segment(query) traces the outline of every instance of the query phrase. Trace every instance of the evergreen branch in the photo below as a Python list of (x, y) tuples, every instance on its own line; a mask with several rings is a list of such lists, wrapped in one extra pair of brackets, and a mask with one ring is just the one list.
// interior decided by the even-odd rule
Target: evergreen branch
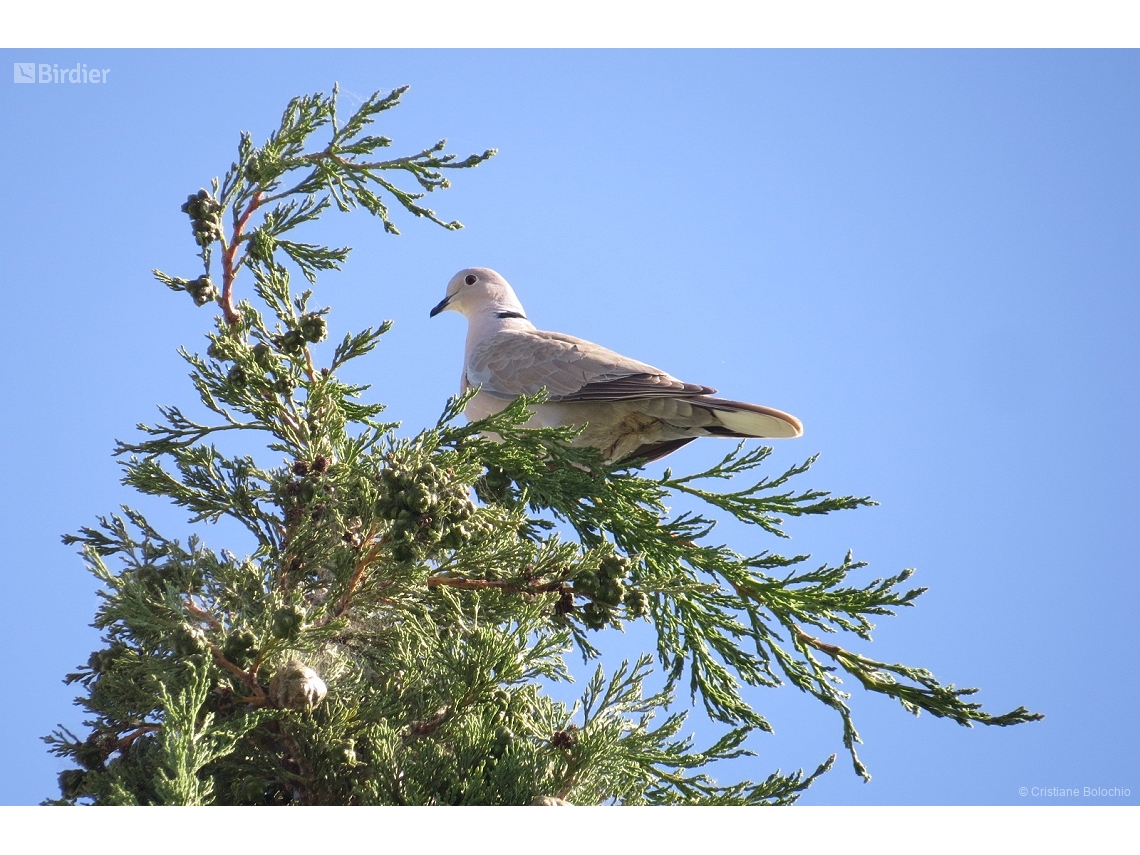
[(243, 423), (233, 419), (226, 425), (205, 425), (199, 424), (183, 416), (179, 408), (159, 406), (160, 411), (168, 423), (164, 425), (148, 425), (144, 423), (138, 423), (135, 428), (157, 438), (139, 443), (127, 443), (117, 439), (113, 453), (114, 457), (126, 454), (141, 454), (152, 456), (170, 453), (177, 449), (191, 447), (209, 435), (227, 430), (248, 430), (263, 431), (270, 430), (267, 426), (256, 421)]
[[(379, 177), (379, 173), (392, 170), (407, 172), (428, 192), (450, 186), (437, 170), (473, 168), (496, 154), (494, 149), (457, 161), (455, 154), (443, 154), (444, 140), (413, 155), (379, 161), (369, 161), (361, 158), (392, 143), (387, 137), (361, 134), (378, 114), (395, 106), (408, 87), (401, 87), (386, 96), (374, 92), (343, 125), (337, 119), (337, 90), (330, 99), (316, 96), (300, 101), (283, 117), (281, 128), (261, 150), (249, 154), (261, 187), (268, 191), (263, 202), (274, 202), (298, 195), (310, 196), (324, 190), (342, 212), (359, 205), (381, 219), (387, 232), (398, 234), (398, 230), (389, 218), (387, 206), (367, 186), (374, 184), (393, 196), (406, 210), (418, 217), (424, 217), (448, 229), (461, 228), (458, 222), (441, 220), (434, 212), (417, 204), (416, 196)], [(331, 139), (324, 150), (302, 153), (304, 139), (326, 121), (332, 121), (334, 131)], [(285, 172), (310, 166), (310, 171), (288, 190), (279, 190), (279, 179)]]
[(393, 322), (385, 320), (378, 328), (368, 328), (354, 335), (346, 333), (344, 340), (337, 346), (330, 364), (331, 370), (335, 370), (347, 362), (371, 352), (379, 342), (380, 338), (390, 330)]
[(743, 521), (754, 524), (780, 537), (787, 537), (780, 527), (783, 521), (777, 514), (792, 516), (822, 514), (878, 504), (868, 498), (848, 496), (832, 497), (827, 492), (810, 490), (797, 494), (789, 492), (762, 496), (756, 495), (762, 492), (769, 493), (809, 469), (819, 455), (813, 456), (799, 466), (793, 466), (774, 479), (762, 478), (749, 487), (738, 491), (722, 493), (692, 487), (690, 482), (707, 479), (728, 479), (757, 467), (769, 456), (771, 448), (759, 447), (742, 454), (743, 441), (718, 464), (702, 472), (678, 478), (673, 477), (668, 470), (658, 482), (664, 488), (696, 497), (722, 510)]
[[(914, 571), (907, 569), (894, 576), (875, 580), (862, 587), (839, 587), (849, 573), (867, 566), (862, 562), (855, 562), (849, 551), (842, 564), (837, 567), (822, 565), (816, 570), (798, 574), (792, 573), (780, 581), (761, 574), (746, 573), (728, 579), (729, 583), (743, 599), (752, 601), (776, 614), (816, 626), (828, 632), (836, 631), (831, 625), (852, 632), (869, 641), (873, 624), (867, 619), (868, 615), (894, 615), (893, 608), (910, 606), (927, 589), (917, 588), (901, 592), (895, 589), (911, 577)], [(744, 562), (750, 567), (771, 565), (773, 557), (761, 555)], [(786, 559), (776, 556), (776, 563), (798, 563), (806, 558)]]
[[(548, 509), (573, 525), (584, 543), (597, 545), (608, 535), (624, 554), (637, 557), (637, 582), (655, 592), (649, 601), (651, 618), (658, 633), (658, 653), (672, 685), (688, 665), (691, 688), (713, 720), (771, 729), (742, 698), (738, 683), (772, 686), (781, 682), (769, 665), (773, 658), (787, 678), (839, 712), (844, 723), (845, 742), (860, 774), (867, 775), (853, 750), (858, 738), (844, 694), (833, 689), (825, 669), (809, 655), (803, 665), (785, 653), (767, 623), (771, 617), (782, 623), (794, 620), (832, 631), (845, 630), (870, 639), (871, 616), (892, 614), (895, 607), (911, 605), (924, 589), (897, 590), (912, 574), (910, 570), (858, 587), (843, 586), (845, 577), (864, 566), (847, 556), (841, 566), (791, 574), (780, 580), (754, 570), (793, 565), (805, 559), (763, 555), (743, 559), (726, 549), (698, 544), (712, 531), (713, 521), (686, 512), (664, 525), (657, 523), (669, 490), (693, 496), (781, 536), (775, 512), (791, 515), (820, 513), (872, 504), (867, 498), (831, 497), (819, 491), (766, 495), (808, 469), (814, 458), (771, 479), (763, 478), (741, 490), (722, 494), (693, 487), (692, 482), (704, 479), (728, 479), (759, 466), (770, 453), (765, 449), (730, 452), (719, 464), (695, 475), (674, 478), (670, 472), (654, 483), (619, 471), (597, 478), (597, 460), (587, 463), (572, 450), (559, 447), (566, 438), (519, 429), (532, 399), (521, 399), (497, 417), (467, 426), (464, 441), (470, 446), (475, 428), (502, 437), (503, 442), (478, 447), (487, 466), (506, 470), (535, 510)], [(909, 689), (884, 688), (863, 669), (867, 689), (889, 692), (910, 703)], [(755, 653), (740, 648), (740, 640), (751, 638)], [(520, 446), (531, 451), (529, 461), (518, 454)], [(723, 584), (737, 596), (720, 592)]]
[[(982, 711), (979, 703), (961, 701), (962, 697), (977, 693), (977, 688), (956, 689), (953, 685), (942, 686), (929, 671), (897, 664), (887, 664), (850, 652), (836, 645), (826, 643), (796, 627), (795, 636), (798, 642), (826, 654), (849, 674), (857, 678), (865, 689), (895, 698), (907, 709), (916, 715), (925, 710), (936, 716), (949, 718), (964, 726), (971, 727), (973, 722), (1002, 727), (1044, 719), (1043, 714), (1031, 713), (1022, 706), (1006, 714), (996, 715)], [(919, 686), (906, 685), (896, 681), (895, 675), (917, 682)]]
[(166, 470), (157, 459), (132, 457), (124, 465), (126, 472), (122, 481), (144, 493), (164, 496), (195, 513), (190, 522), (205, 520), (216, 521), (223, 516), (229, 516), (245, 525), (254, 535), (273, 542), (274, 520), (271, 512), (262, 508), (261, 504), (273, 500), (273, 492), (269, 486), (270, 479), (256, 467), (252, 458), (227, 458), (211, 445), (176, 449), (170, 452), (178, 471), (178, 477)]
[[(318, 217), (331, 201), (343, 212), (359, 205), (380, 218), (387, 232), (398, 233), (379, 197), (367, 187), (374, 184), (391, 195), (409, 212), (450, 229), (462, 228), (458, 222), (441, 220), (434, 212), (415, 203), (418, 197), (379, 177), (384, 170), (407, 171), (426, 192), (450, 186), (438, 170), (472, 168), (495, 155), (494, 149), (459, 161), (454, 154), (443, 154), (443, 141), (414, 155), (379, 161), (368, 161), (367, 155), (392, 143), (387, 137), (362, 133), (377, 115), (397, 105), (407, 86), (381, 97), (379, 91), (368, 98), (343, 124), (337, 117), (338, 88), (328, 98), (320, 94), (294, 98), (282, 115), (280, 125), (261, 147), (255, 147), (249, 134), (241, 134), (237, 159), (220, 184), (215, 179), (213, 193), (191, 198), (184, 210), (191, 215), (206, 271), (206, 284), (193, 293), (200, 304), (216, 298), (226, 324), (236, 328), (241, 322), (241, 312), (235, 304), (234, 283), (242, 265), (268, 260), (277, 248), (291, 258), (311, 282), (319, 270), (338, 269), (349, 251), (280, 239), (281, 234)], [(216, 242), (222, 249), (222, 286), (219, 292), (208, 283), (211, 245)], [(323, 150), (305, 152), (306, 145), (313, 134), (330, 123), (334, 132)], [(307, 173), (288, 189), (281, 189), (282, 177), (299, 169)], [(228, 237), (221, 232), (221, 217), (229, 209), (232, 223)], [(281, 202), (263, 215), (260, 225), (254, 226), (254, 216), (269, 204)], [(166, 285), (187, 291), (186, 282), (165, 277)], [(239, 254), (243, 245), (249, 248), (245, 255)]]
[(184, 805), (209, 804), (213, 795), (213, 780), (200, 775), (200, 769), (231, 752), (239, 741), (259, 720), (254, 716), (247, 716), (244, 720), (216, 725), (214, 714), (203, 713), (209, 689), (208, 674), (205, 669), (193, 668), (190, 682), (177, 694), (169, 694), (165, 686), (161, 689), (165, 719), (159, 742), (163, 768), (159, 769), (155, 779), (156, 794), (160, 803)]
[(332, 249), (309, 243), (302, 243), (284, 240), (278, 240), (275, 245), (293, 260), (310, 283), (315, 283), (318, 271), (329, 270), (339, 270), (347, 257), (349, 250), (345, 248)]

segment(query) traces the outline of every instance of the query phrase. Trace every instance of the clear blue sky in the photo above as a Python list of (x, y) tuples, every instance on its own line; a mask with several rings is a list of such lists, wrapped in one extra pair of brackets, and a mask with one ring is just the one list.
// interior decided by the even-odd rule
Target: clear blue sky
[[(264, 138), (290, 96), (341, 85), (346, 101), (408, 82), (413, 88), (381, 128), (403, 154), (447, 137), (460, 154), (497, 146), (500, 155), (430, 201), (468, 227), (457, 235), (402, 217), (403, 237), (389, 237), (366, 215), (332, 216), (319, 235), (356, 248), (345, 273), (324, 278), (316, 300), (333, 306), (333, 337), (391, 317), (397, 326), (360, 373), (410, 433), (434, 420), (458, 381), (464, 327), (458, 315), (427, 319), (452, 273), (468, 265), (494, 266), (512, 282), (536, 324), (593, 340), (732, 397), (783, 408), (804, 420), (805, 437), (779, 445), (772, 468), (822, 454), (802, 485), (875, 497), (881, 507), (791, 524), (791, 544), (727, 526), (723, 538), (741, 552), (788, 549), (836, 562), (848, 548), (871, 565), (865, 579), (917, 566), (916, 582), (931, 588), (914, 609), (881, 622), (869, 654), (931, 668), (943, 681), (983, 688), (978, 698), (996, 713), (1023, 704), (1048, 716), (1043, 722), (1006, 729), (967, 729), (925, 715), (918, 719), (851, 686), (873, 782), (863, 785), (843, 758), (838, 718), (792, 688), (754, 692), (753, 700), (777, 730), (749, 743), (759, 756), (720, 771), (724, 781), (814, 765), (834, 751), (841, 760), (802, 800), (809, 804), (973, 804), (1140, 803), (1137, 666), (1137, 348), (1140, 200), (1140, 54), (1133, 52), (825, 52), (261, 51), (176, 52), (1, 50), (0, 72), (18, 61), (111, 69), (102, 85), (0, 83), (5, 178), (0, 218), (0, 268), (8, 309), (2, 348), (5, 588), (0, 804), (33, 803), (54, 794), (58, 764), (37, 739), (61, 722), (77, 727), (81, 716), (60, 679), (96, 647), (94, 582), (59, 537), (130, 501), (176, 531), (182, 515), (126, 492), (109, 450), (163, 404), (193, 400), (176, 347), (199, 348), (210, 316), (150, 279), (151, 267), (186, 276), (197, 268), (181, 202), (230, 163), (240, 129)], [(1020, 787), (1130, 787), (1126, 799), (1019, 797)], [(674, 470), (694, 470), (727, 449), (708, 439), (668, 458)], [(203, 533), (211, 546), (241, 548), (219, 529)], [(626, 656), (644, 638), (624, 638)]]

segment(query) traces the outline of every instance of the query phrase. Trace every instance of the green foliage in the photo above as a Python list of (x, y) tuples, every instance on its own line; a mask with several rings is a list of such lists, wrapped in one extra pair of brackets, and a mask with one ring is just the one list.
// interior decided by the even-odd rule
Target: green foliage
[[(682, 495), (781, 538), (783, 518), (857, 508), (870, 500), (790, 487), (815, 459), (739, 490), (719, 493), (708, 485), (751, 474), (765, 462), (770, 449), (738, 447), (705, 473), (650, 479), (634, 468), (606, 466), (595, 449), (572, 447), (573, 429), (524, 430), (530, 397), (479, 423), (458, 424), (466, 400), (450, 400), (438, 424), (409, 439), (399, 439), (362, 388), (338, 380), (339, 368), (372, 352), (391, 324), (346, 334), (320, 369), (312, 346), (328, 337), (328, 308), (309, 308), (312, 291), (293, 292), (293, 271), (312, 283), (349, 253), (283, 237), (331, 207), (366, 209), (394, 234), (390, 203), (447, 228), (459, 228), (420, 204), (423, 194), (448, 186), (441, 170), (474, 167), (494, 152), (458, 160), (441, 143), (406, 158), (370, 160), (391, 141), (365, 132), (405, 91), (371, 97), (346, 121), (338, 118), (336, 93), (295, 99), (264, 146), (243, 135), (230, 171), (184, 204), (205, 271), (193, 280), (155, 272), (162, 284), (221, 310), (204, 355), (181, 350), (208, 418), (199, 423), (171, 405), (137, 442), (118, 444), (126, 485), (186, 508), (193, 524), (232, 518), (249, 530), (257, 547), (246, 557), (164, 537), (130, 507), (71, 537), (104, 587), (96, 621), (105, 645), (67, 679), (83, 687), (86, 737), (61, 729), (46, 739), (54, 752), (78, 764), (60, 777), (61, 803), (134, 804), (664, 804), (788, 804), (830, 767), (719, 786), (706, 767), (743, 756), (748, 734), (771, 727), (743, 698), (742, 687), (793, 684), (838, 711), (855, 770), (865, 776), (841, 674), (917, 713), (922, 710), (960, 722), (1006, 725), (1039, 718), (1023, 709), (993, 717), (924, 670), (876, 661), (816, 637), (840, 632), (870, 641), (871, 619), (912, 603), (923, 589), (905, 589), (911, 571), (861, 584), (851, 579), (864, 566), (847, 555), (839, 565), (805, 569), (806, 556), (742, 555), (710, 541), (713, 517), (667, 510)], [(644, 619), (656, 630), (656, 654), (595, 673), (575, 706), (553, 700), (542, 687), (569, 679), (566, 655), (598, 656), (589, 637)], [(686, 675), (688, 690), (726, 732), (706, 751), (682, 735), (684, 712), (662, 715)], [(264, 438), (264, 459), (229, 453), (218, 446), (231, 432)], [(262, 308), (235, 299), (235, 279), (244, 268)], [(387, 174), (410, 173), (422, 192), (402, 191)], [(662, 689), (646, 687), (656, 657)], [(323, 129), (330, 140), (314, 151), (311, 138)]]

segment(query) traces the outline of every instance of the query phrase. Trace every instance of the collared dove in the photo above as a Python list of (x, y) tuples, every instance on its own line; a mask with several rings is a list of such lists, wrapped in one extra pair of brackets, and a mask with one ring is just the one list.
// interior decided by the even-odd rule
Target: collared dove
[(802, 436), (802, 425), (796, 417), (772, 408), (711, 397), (714, 388), (682, 382), (665, 372), (582, 339), (534, 328), (509, 283), (493, 269), (469, 268), (459, 271), (448, 284), (445, 298), (430, 311), (431, 318), (446, 310), (458, 311), (469, 321), (460, 391), (481, 387), (465, 408), (467, 417), (473, 421), (500, 411), (521, 395), (547, 390), (547, 402), (534, 406), (527, 427), (586, 426), (573, 445), (597, 447), (609, 462), (655, 461), (697, 438), (704, 436), (760, 438), (785, 438)]

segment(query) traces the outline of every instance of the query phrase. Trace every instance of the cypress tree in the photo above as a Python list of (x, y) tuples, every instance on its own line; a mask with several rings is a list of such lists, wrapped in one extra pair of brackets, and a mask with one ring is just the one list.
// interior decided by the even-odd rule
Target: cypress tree
[[(851, 553), (834, 565), (805, 567), (806, 556), (742, 555), (709, 540), (717, 516), (731, 516), (781, 538), (783, 518), (853, 509), (874, 502), (796, 486), (815, 458), (777, 474), (759, 474), (771, 449), (739, 446), (706, 472), (649, 478), (636, 466), (608, 466), (595, 449), (571, 447), (574, 428), (524, 430), (531, 397), (481, 422), (462, 424), (463, 397), (448, 401), (437, 424), (401, 439), (363, 387), (339, 380), (339, 369), (373, 351), (391, 324), (347, 333), (329, 348), (330, 309), (312, 303), (317, 275), (340, 269), (350, 250), (296, 241), (293, 232), (330, 209), (364, 209), (395, 235), (394, 209), (458, 230), (423, 204), (424, 194), (449, 187), (446, 171), (475, 168), (495, 151), (457, 159), (442, 142), (407, 157), (381, 158), (391, 140), (369, 132), (374, 121), (398, 104), (406, 88), (370, 97), (346, 119), (338, 111), (337, 93), (295, 98), (264, 145), (243, 134), (231, 169), (184, 203), (203, 268), (194, 279), (154, 272), (165, 286), (219, 312), (203, 355), (183, 349), (194, 390), (212, 418), (199, 424), (171, 405), (135, 441), (117, 444), (127, 486), (184, 507), (196, 529), (226, 517), (247, 529), (257, 546), (248, 556), (210, 547), (196, 534), (183, 542), (164, 536), (130, 506), (63, 540), (78, 545), (103, 589), (95, 623), (104, 645), (66, 679), (83, 689), (77, 702), (88, 714), (81, 736), (61, 728), (46, 739), (52, 752), (76, 764), (60, 775), (61, 804), (789, 804), (832, 765), (834, 755), (810, 773), (772, 774), (762, 782), (717, 783), (709, 764), (741, 757), (748, 734), (772, 729), (742, 696), (742, 687), (792, 684), (837, 712), (854, 771), (868, 779), (841, 679), (960, 724), (1012, 725), (1041, 718), (1023, 708), (995, 716), (924, 669), (879, 661), (845, 647), (845, 637), (870, 641), (871, 620), (912, 604), (924, 589), (906, 587), (911, 570), (861, 584)], [(632, 662), (602, 663), (591, 639), (634, 621), (649, 621), (657, 646)], [(684, 735), (685, 711), (666, 712), (684, 687), (723, 734), (705, 748)], [(567, 656), (600, 661), (575, 705), (555, 701), (544, 688), (569, 678)], [(230, 453), (217, 446), (236, 435), (258, 445), (257, 455)], [(706, 512), (669, 512), (678, 497), (704, 504)], [(656, 667), (663, 689), (647, 688)], [(716, 489), (740, 477), (745, 487)]]

